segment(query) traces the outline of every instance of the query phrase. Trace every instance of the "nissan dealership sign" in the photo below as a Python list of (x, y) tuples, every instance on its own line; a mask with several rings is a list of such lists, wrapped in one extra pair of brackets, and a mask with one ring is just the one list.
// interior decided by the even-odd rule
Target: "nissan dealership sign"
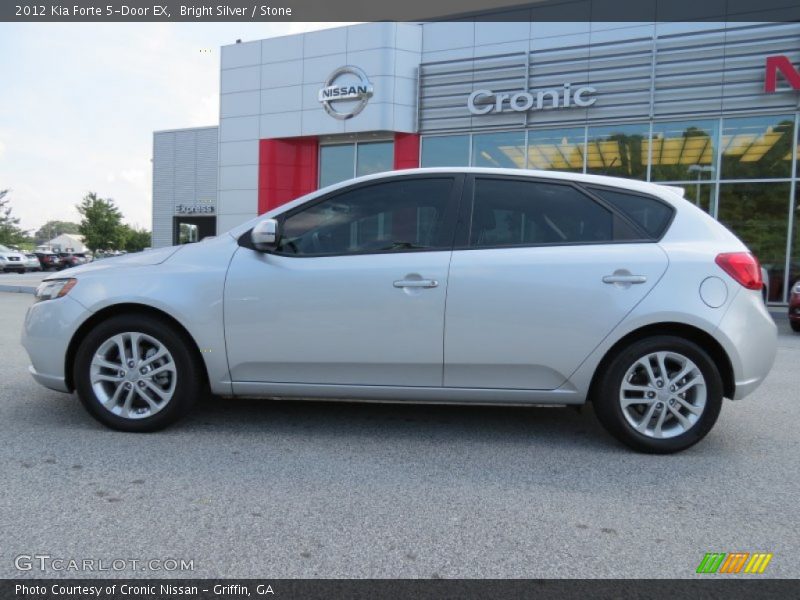
[(373, 95), (374, 89), (365, 72), (360, 68), (348, 65), (338, 68), (329, 76), (324, 85), (318, 92), (318, 100), (323, 106), (327, 113), (333, 117), (342, 120), (351, 118), (359, 114), (366, 106), (369, 100)]
[(594, 87), (585, 85), (573, 88), (571, 83), (565, 83), (561, 89), (556, 88), (530, 92), (522, 91), (514, 93), (501, 93), (486, 89), (474, 90), (468, 97), (467, 106), (470, 113), (474, 115), (481, 115), (511, 111), (520, 112), (525, 112), (534, 110), (561, 109), (573, 107), (588, 107), (594, 104), (597, 99), (594, 95), (597, 91)]

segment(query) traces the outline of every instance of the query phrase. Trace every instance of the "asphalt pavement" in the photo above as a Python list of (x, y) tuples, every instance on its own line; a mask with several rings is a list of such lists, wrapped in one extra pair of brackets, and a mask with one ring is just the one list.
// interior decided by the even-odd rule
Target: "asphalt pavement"
[[(31, 295), (0, 293), (0, 461), (4, 469), (0, 490), (0, 577), (62, 576), (321, 577), (503, 578), (552, 577), (691, 577), (706, 552), (773, 552), (766, 576), (800, 578), (800, 541), (797, 532), (800, 414), (800, 340), (782, 319), (780, 347), (774, 370), (757, 392), (742, 402), (726, 402), (716, 427), (703, 442), (682, 454), (666, 456), (639, 455), (619, 445), (601, 429), (590, 409), (456, 407), (210, 399), (199, 404), (189, 419), (157, 434), (125, 434), (105, 429), (86, 414), (75, 397), (45, 390), (30, 379), (18, 334)], [(192, 561), (193, 570), (97, 572), (17, 570), (14, 557), (37, 554), (66, 559)]]

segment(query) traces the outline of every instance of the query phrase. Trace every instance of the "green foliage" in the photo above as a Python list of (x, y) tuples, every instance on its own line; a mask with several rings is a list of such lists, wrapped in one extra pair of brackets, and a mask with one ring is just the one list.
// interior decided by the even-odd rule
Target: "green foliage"
[(124, 223), (121, 227), (122, 236), (124, 240), (124, 249), (129, 252), (135, 252), (140, 251), (151, 246), (151, 232), (144, 229), (139, 230), (131, 227)]
[(79, 234), (79, 224), (73, 222), (56, 220), (52, 220), (47, 222), (43, 225), (35, 232), (34, 237), (36, 244), (42, 244), (62, 234)]
[(29, 241), (29, 237), (26, 232), (19, 227), (19, 218), (13, 217), (11, 213), (10, 199), (7, 197), (10, 190), (0, 190), (0, 244), (17, 246), (25, 243)]
[(120, 249), (124, 247), (124, 232), (122, 228), (122, 215), (112, 199), (103, 199), (98, 197), (96, 193), (90, 191), (76, 207), (82, 218), (79, 228), (79, 233), (84, 236), (84, 244), (93, 252), (99, 249)]
[(84, 236), (84, 243), (93, 253), (99, 250), (125, 250), (129, 252), (135, 252), (151, 246), (151, 233), (143, 229), (136, 229), (122, 222), (123, 216), (112, 199), (103, 199), (98, 197), (96, 193), (90, 191), (76, 207), (83, 219), (78, 227), (78, 233)]

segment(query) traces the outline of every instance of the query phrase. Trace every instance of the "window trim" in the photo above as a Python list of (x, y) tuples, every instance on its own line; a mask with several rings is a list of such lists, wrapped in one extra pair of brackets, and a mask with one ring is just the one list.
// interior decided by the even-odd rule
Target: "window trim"
[[(389, 176), (374, 180), (361, 182), (331, 191), (273, 217), (283, 226), (286, 219), (337, 196), (360, 189), (402, 180), (410, 180), (417, 181), (431, 179), (441, 180), (446, 179), (452, 182), (450, 196), (445, 203), (444, 226), (450, 230), (450, 241), (448, 246), (437, 248), (416, 248), (388, 250), (369, 250), (354, 252), (347, 252), (316, 254), (294, 254), (281, 252), (276, 249), (265, 251), (265, 253), (283, 257), (302, 259), (311, 258), (328, 258), (333, 257), (432, 252), (452, 251), (456, 235), (458, 214), (464, 185), (464, 173), (452, 172), (407, 175), (397, 172)], [(251, 228), (239, 238), (239, 245), (255, 250), (250, 240)]]
[[(572, 246), (586, 246), (652, 243), (658, 242), (629, 217), (602, 199), (584, 189), (580, 182), (542, 177), (534, 177), (522, 175), (468, 173), (464, 185), (455, 241), (454, 250), (469, 250), (473, 251), (505, 249), (563, 247)], [(560, 243), (532, 243), (493, 245), (476, 247), (469, 245), (475, 184), (477, 179), (506, 180), (557, 185), (570, 187), (602, 207), (627, 224), (643, 237), (637, 239), (570, 242)], [(598, 186), (613, 189), (625, 189), (612, 186)], [(674, 208), (670, 207), (673, 211), (670, 224), (675, 212)], [(645, 194), (638, 194), (651, 198), (652, 196)], [(666, 227), (665, 232), (670, 228)]]

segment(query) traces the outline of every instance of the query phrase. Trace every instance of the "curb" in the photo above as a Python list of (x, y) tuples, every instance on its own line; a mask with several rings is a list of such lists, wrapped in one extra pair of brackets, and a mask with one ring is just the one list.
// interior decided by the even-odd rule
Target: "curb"
[(0, 292), (19, 293), (26, 293), (31, 294), (35, 293), (37, 286), (21, 285), (10, 285), (0, 284)]

